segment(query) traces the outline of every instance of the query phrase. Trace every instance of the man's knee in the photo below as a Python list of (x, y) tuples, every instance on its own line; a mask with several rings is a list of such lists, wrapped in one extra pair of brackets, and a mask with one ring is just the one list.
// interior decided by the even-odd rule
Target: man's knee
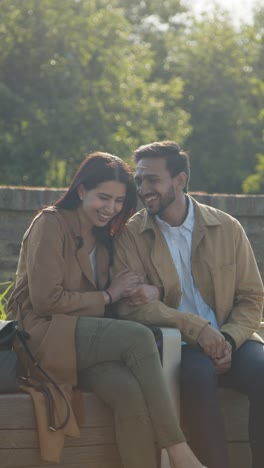
[(241, 390), (249, 395), (259, 396), (262, 400), (264, 392), (264, 348), (262, 344), (254, 341), (247, 341), (234, 353), (232, 367), (236, 383)]
[(217, 376), (215, 367), (213, 361), (207, 356), (203, 353), (199, 351), (195, 352), (183, 353), (183, 357), (181, 366), (180, 377), (180, 383), (182, 391), (186, 391), (194, 393), (201, 392), (205, 394), (205, 396), (209, 392), (216, 391), (217, 385)]

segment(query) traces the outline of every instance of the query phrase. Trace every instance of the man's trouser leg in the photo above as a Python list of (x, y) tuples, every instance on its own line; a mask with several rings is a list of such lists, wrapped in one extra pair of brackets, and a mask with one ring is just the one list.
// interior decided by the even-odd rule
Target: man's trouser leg
[(220, 385), (227, 386), (231, 386), (236, 389), (247, 395), (250, 402), (249, 425), (249, 437), (252, 453), (252, 468), (263, 468), (264, 464), (264, 348), (261, 343), (253, 341), (246, 341), (239, 349), (233, 353), (232, 362), (232, 367), (230, 372), (220, 378)]
[(224, 428), (224, 422), (219, 403), (217, 393), (217, 384), (218, 380), (213, 362), (206, 354), (199, 350), (188, 345), (182, 345), (182, 351), (181, 370), (180, 375), (182, 427), (186, 429), (191, 447), (203, 464), (210, 468), (229, 468), (225, 429)]

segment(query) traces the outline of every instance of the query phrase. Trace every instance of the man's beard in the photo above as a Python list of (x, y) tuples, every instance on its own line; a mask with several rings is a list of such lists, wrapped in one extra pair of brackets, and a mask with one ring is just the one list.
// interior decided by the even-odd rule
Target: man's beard
[(160, 198), (159, 207), (156, 209), (149, 209), (147, 205), (146, 207), (147, 211), (151, 214), (153, 215), (157, 215), (162, 218), (162, 215), (166, 209), (170, 206), (170, 204), (174, 202), (176, 198), (175, 191), (173, 186), (171, 186), (168, 190), (166, 194), (165, 194)]

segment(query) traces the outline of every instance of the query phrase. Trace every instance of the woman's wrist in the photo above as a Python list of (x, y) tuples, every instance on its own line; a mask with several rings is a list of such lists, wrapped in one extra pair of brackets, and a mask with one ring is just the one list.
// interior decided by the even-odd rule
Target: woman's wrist
[(107, 294), (106, 290), (103, 290), (102, 292), (103, 294), (105, 305), (109, 305), (110, 303), (110, 299), (109, 294)]
[(110, 290), (106, 288), (104, 291), (104, 292), (107, 296), (108, 297), (108, 301), (107, 303), (108, 305), (112, 305), (113, 301), (112, 295), (110, 291), (108, 291)]

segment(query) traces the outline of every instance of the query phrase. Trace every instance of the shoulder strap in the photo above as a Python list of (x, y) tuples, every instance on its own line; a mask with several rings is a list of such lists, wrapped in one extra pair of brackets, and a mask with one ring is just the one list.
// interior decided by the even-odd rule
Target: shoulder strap
[(22, 383), (35, 388), (41, 392), (45, 399), (47, 405), (49, 424), (49, 429), (55, 432), (56, 431), (64, 428), (67, 424), (69, 420), (70, 416), (70, 407), (68, 402), (63, 392), (59, 386), (47, 373), (38, 363), (32, 353), (28, 345), (26, 340), (29, 338), (29, 334), (27, 332), (19, 330), (17, 327), (16, 332), (18, 338), (22, 344), (27, 354), (34, 365), (47, 380), (52, 383), (54, 387), (59, 394), (62, 398), (65, 403), (66, 409), (66, 414), (65, 418), (61, 424), (56, 426), (55, 422), (54, 413), (54, 403), (52, 395), (49, 389), (45, 383), (39, 382), (36, 378), (32, 377), (21, 377), (20, 379)]

